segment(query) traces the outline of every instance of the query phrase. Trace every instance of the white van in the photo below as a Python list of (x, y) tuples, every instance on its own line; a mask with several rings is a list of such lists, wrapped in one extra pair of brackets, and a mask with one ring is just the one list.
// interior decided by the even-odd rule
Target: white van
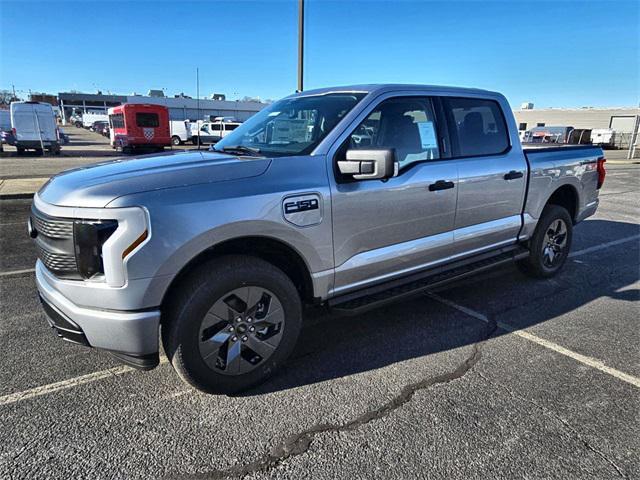
[(192, 124), (191, 132), (193, 144), (198, 144), (198, 137), (201, 144), (214, 144), (230, 133), (242, 123), (238, 122), (222, 121), (218, 120), (214, 122), (207, 121), (203, 122), (197, 122), (197, 124)]
[(12, 102), (10, 108), (11, 126), (14, 132), (15, 138), (15, 144), (18, 154), (22, 154), (27, 149), (32, 149), (41, 152), (45, 149), (52, 153), (60, 153), (60, 145), (53, 107), (49, 103), (39, 102)]
[(191, 129), (189, 120), (184, 120), (176, 121), (172, 120), (169, 122), (170, 128), (171, 142), (173, 146), (178, 146), (188, 141), (191, 137)]

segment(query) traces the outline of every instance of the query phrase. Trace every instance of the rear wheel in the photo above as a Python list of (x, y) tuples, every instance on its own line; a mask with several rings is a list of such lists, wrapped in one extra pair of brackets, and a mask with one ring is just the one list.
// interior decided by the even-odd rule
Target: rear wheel
[(181, 145), (181, 139), (177, 136), (172, 136), (171, 141), (172, 145), (177, 146)]
[(180, 290), (173, 304), (167, 308), (166, 322), (161, 329), (165, 351), (173, 366), (181, 377), (196, 388), (205, 392), (229, 394), (243, 390), (262, 382), (274, 373), (293, 351), (301, 328), (301, 302), (297, 291), (289, 277), (276, 267), (260, 259), (246, 256), (226, 256), (206, 263), (191, 275)]
[(573, 225), (571, 217), (565, 208), (555, 205), (548, 205), (544, 209), (535, 231), (530, 241), (530, 256), (518, 262), (519, 268), (528, 275), (538, 278), (548, 278), (554, 276), (562, 269), (570, 251)]

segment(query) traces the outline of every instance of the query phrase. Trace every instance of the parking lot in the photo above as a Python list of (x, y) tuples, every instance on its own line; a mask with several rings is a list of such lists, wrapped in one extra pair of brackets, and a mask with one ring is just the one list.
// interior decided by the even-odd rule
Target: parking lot
[[(433, 478), (640, 478), (640, 221), (640, 165), (609, 165), (598, 214), (576, 227), (572, 255), (561, 275), (548, 281), (528, 279), (511, 266), (357, 317), (341, 317), (319, 309), (309, 310), (299, 347), (284, 369), (267, 384), (236, 397), (210, 396), (192, 390), (180, 381), (166, 362), (151, 372), (139, 372), (123, 366), (106, 353), (68, 344), (53, 336), (38, 302), (32, 269), (36, 257), (24, 226), (31, 200), (0, 200), (0, 335), (5, 351), (0, 363), (0, 478)], [(1, 178), (54, 174), (62, 168), (88, 163), (91, 156), (73, 155), (66, 154), (43, 163), (40, 158), (2, 157)], [(66, 132), (97, 142), (90, 133), (68, 127)]]

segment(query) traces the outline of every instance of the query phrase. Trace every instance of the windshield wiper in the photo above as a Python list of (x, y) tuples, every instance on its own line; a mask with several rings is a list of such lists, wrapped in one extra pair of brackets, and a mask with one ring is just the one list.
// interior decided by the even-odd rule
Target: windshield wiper
[(249, 147), (242, 145), (236, 145), (234, 146), (225, 146), (220, 150), (212, 148), (214, 150), (220, 152), (240, 154), (254, 155), (260, 153), (260, 148)]

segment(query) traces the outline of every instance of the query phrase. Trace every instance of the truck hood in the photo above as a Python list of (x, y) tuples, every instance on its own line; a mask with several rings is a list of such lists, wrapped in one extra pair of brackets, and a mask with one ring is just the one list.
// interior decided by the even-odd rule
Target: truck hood
[(149, 191), (242, 179), (262, 175), (267, 169), (271, 162), (268, 158), (238, 157), (206, 151), (208, 152), (181, 152), (151, 155), (120, 159), (66, 171), (50, 179), (38, 193), (41, 200), (53, 205), (79, 207), (103, 207), (120, 196)]

